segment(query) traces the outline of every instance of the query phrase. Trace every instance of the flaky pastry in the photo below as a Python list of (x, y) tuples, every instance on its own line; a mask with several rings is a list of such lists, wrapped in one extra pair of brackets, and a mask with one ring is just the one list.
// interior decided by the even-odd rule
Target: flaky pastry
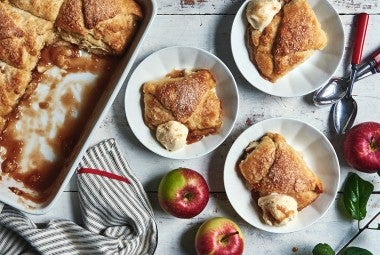
[(327, 37), (320, 24), (313, 10), (310, 6), (307, 0), (287, 0), (281, 9), (273, 18), (270, 24), (262, 31), (256, 29), (249, 25), (247, 28), (247, 38), (250, 57), (252, 61), (258, 69), (261, 75), (270, 81), (275, 82), (282, 77), (309, 58), (315, 51), (323, 49), (327, 43)]
[(215, 91), (216, 83), (215, 78), (209, 70), (202, 69), (190, 71), (174, 71), (163, 78), (158, 80), (146, 82), (143, 86), (144, 108), (144, 119), (146, 124), (153, 130), (159, 125), (168, 121), (175, 120), (182, 123), (189, 129), (189, 133), (188, 137), (202, 136), (214, 133), (218, 131), (222, 123), (221, 117), (222, 113), (221, 103)]
[(81, 46), (91, 52), (99, 54), (121, 54), (137, 31), (139, 22), (143, 19), (143, 12), (139, 4), (133, 0), (112, 0), (108, 1), (86, 0), (65, 0), (56, 19), (56, 26), (59, 33), (62, 38), (68, 41)]
[(8, 4), (0, 3), (0, 60), (14, 67), (21, 69), (31, 70), (36, 66), (39, 56), (40, 50), (48, 43), (52, 42), (54, 37), (53, 28), (53, 23), (34, 16), (27, 12), (14, 7)]
[(54, 22), (57, 16), (61, 6), (64, 1), (65, 0), (48, 0), (50, 1), (44, 0), (9, 0), (10, 3), (18, 8), (23, 10), (29, 12), (35, 16), (42, 18), (49, 21)]
[(251, 143), (247, 148), (245, 158), (239, 162), (238, 167), (240, 172), (255, 193), (256, 192), (261, 197), (275, 193), (288, 195), (296, 199), (298, 206), (298, 210), (301, 210), (313, 202), (323, 191), (323, 186), (321, 181), (316, 175), (308, 166), (300, 153), (294, 150), (286, 141), (282, 135), (275, 133), (268, 133), (258, 140)]

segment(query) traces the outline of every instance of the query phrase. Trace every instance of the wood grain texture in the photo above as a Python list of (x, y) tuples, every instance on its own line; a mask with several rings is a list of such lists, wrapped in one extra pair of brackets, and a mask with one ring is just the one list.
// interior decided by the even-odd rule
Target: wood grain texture
[[(157, 0), (158, 6), (158, 14), (161, 15), (184, 14), (187, 15), (202, 15), (206, 14), (208, 15), (213, 14), (217, 15), (224, 14), (234, 15), (245, 0)], [(362, 12), (366, 12), (370, 14), (380, 14), (380, 5), (379, 1), (375, 0), (329, 0), (328, 2), (332, 5), (337, 12), (342, 15), (351, 14)]]
[[(239, 225), (243, 233), (245, 240), (245, 250), (244, 255), (259, 254), (283, 255), (306, 254), (311, 254), (311, 251), (316, 244), (321, 242), (330, 244), (335, 251), (339, 250), (358, 231), (357, 226), (357, 222), (350, 220), (342, 206), (342, 199), (339, 193), (332, 207), (322, 218), (307, 229), (292, 233), (284, 234), (275, 234), (263, 231), (249, 225), (241, 218), (231, 206), (225, 194), (223, 193), (216, 193), (212, 194), (206, 207), (202, 213), (191, 219), (181, 219), (175, 218), (162, 211), (158, 203), (157, 196), (157, 192), (149, 193), (149, 199), (155, 212), (155, 216), (158, 227), (158, 245), (155, 254), (195, 254), (194, 241), (196, 232), (200, 225), (206, 220), (212, 217), (220, 216), (232, 219)], [(37, 223), (47, 223), (51, 218), (73, 219), (79, 224), (81, 224), (79, 205), (76, 192), (64, 192), (56, 205), (51, 212), (41, 216), (30, 216), (33, 221)], [(375, 255), (380, 249), (380, 247), (375, 230), (366, 230), (351, 244), (353, 245), (371, 250)], [(368, 205), (369, 210), (367, 216), (362, 223), (364, 224), (372, 218), (376, 211), (380, 210), (380, 194), (371, 195)], [(298, 247), (298, 253), (292, 252), (293, 247)], [(376, 227), (374, 223), (371, 227)]]

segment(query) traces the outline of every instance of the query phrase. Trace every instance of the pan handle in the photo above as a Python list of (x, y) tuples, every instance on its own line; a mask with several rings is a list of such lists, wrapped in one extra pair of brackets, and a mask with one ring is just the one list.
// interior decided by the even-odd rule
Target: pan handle
[(354, 40), (354, 46), (352, 56), (351, 64), (356, 65), (358, 65), (361, 61), (362, 55), (362, 51), (366, 34), (369, 16), (367, 13), (359, 13), (357, 17), (357, 23), (356, 34)]

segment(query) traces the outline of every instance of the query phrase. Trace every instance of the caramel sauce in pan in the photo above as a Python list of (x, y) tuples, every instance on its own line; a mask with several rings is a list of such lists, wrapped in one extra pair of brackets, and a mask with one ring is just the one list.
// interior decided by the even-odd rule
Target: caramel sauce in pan
[[(16, 108), (8, 117), (7, 125), (0, 136), (1, 157), (2, 161), (1, 165), (2, 175), (6, 175), (22, 183), (27, 188), (36, 192), (30, 193), (15, 187), (8, 187), (12, 192), (24, 198), (40, 204), (50, 198), (55, 183), (63, 168), (65, 162), (79, 138), (88, 118), (91, 114), (98, 99), (106, 88), (111, 72), (115, 67), (118, 61), (114, 58), (84, 54), (75, 46), (59, 43), (48, 47), (42, 51), (41, 58), (34, 73), (32, 82)], [(75, 80), (75, 85), (71, 84), (70, 80), (62, 85), (62, 80), (74, 73), (88, 73), (94, 77), (94, 82), (86, 80)], [(57, 107), (56, 102), (60, 102), (60, 107), (65, 109), (64, 114), (60, 121), (54, 120)], [(54, 67), (59, 67), (61, 77), (57, 78), (44, 73)], [(35, 136), (44, 138), (46, 144), (36, 142)], [(35, 124), (32, 120), (41, 118), (41, 125)], [(55, 94), (42, 90), (48, 85), (48, 91), (55, 91)], [(37, 93), (46, 93), (45, 97), (37, 96)], [(62, 86), (75, 86), (72, 89), (65, 87), (62, 91)], [(49, 146), (49, 153), (43, 152)], [(20, 130), (19, 125), (24, 125), (24, 129)], [(78, 99), (77, 91), (81, 91)], [(26, 159), (24, 154), (29, 155)], [(35, 147), (30, 148), (30, 144)]]
[(93, 55), (91, 55), (80, 50), (77, 46), (71, 45), (68, 47), (66, 43), (59, 43), (48, 47), (43, 50), (41, 54), (41, 58), (38, 65), (44, 67), (48, 67), (54, 65), (60, 68), (65, 70), (70, 73), (82, 72), (101, 73), (105, 72), (108, 68), (109, 71), (113, 65), (113, 64), (109, 62), (116, 61), (115, 58)]

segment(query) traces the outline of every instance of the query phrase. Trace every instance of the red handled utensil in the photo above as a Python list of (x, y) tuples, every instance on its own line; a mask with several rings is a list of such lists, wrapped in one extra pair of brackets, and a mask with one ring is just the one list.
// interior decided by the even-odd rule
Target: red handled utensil
[(357, 114), (357, 105), (356, 101), (352, 97), (352, 93), (353, 85), (356, 79), (358, 71), (358, 66), (361, 61), (363, 47), (366, 34), (369, 16), (367, 13), (360, 13), (357, 17), (357, 29), (354, 40), (354, 44), (351, 62), (351, 72), (346, 94), (343, 98), (333, 105), (333, 121), (335, 129), (338, 134), (344, 134), (347, 130), (351, 128), (353, 124)]

